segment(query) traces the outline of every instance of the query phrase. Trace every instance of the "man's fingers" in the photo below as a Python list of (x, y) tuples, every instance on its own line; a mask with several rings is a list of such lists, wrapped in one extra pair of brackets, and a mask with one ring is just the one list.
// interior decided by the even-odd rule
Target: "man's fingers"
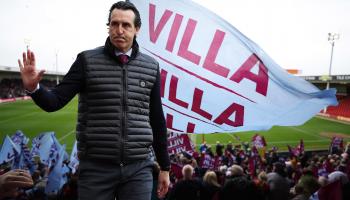
[(20, 169), (16, 169), (11, 172), (15, 175), (19, 176), (20, 177), (25, 177), (29, 179), (30, 180), (32, 180), (32, 178), (30, 174), (27, 170)]
[(27, 51), (27, 60), (29, 64), (31, 60), (31, 52), (28, 48)]
[(22, 60), (18, 59), (18, 62), (20, 70), (21, 72), (23, 70), (23, 66), (21, 61)]
[(18, 177), (9, 177), (9, 178), (6, 183), (6, 186), (16, 187), (29, 186), (33, 185), (33, 180), (31, 178), (25, 177), (24, 176), (20, 177), (16, 176)]
[(40, 72), (38, 74), (38, 80), (39, 82), (42, 78), (45, 72), (45, 70), (40, 70)]
[(22, 55), (23, 59), (23, 65), (25, 65), (27, 61), (26, 53), (24, 51)]
[(168, 187), (167, 188), (165, 183), (160, 183), (162, 184), (159, 184), (157, 189), (158, 197), (161, 198), (162, 198), (166, 195)]
[(13, 170), (9, 172), (8, 173), (6, 179), (8, 181), (19, 181), (32, 183), (32, 178), (30, 174), (27, 170), (18, 169), (14, 169), (16, 170)]
[(17, 181), (11, 181), (7, 183), (6, 183), (5, 187), (8, 188), (28, 188), (33, 186), (33, 182), (29, 182)]
[(31, 177), (28, 177), (25, 173), (19, 174), (21, 173), (17, 173), (15, 174), (11, 174), (6, 177), (6, 179), (8, 183), (20, 181), (21, 182), (31, 183), (32, 181)]
[(158, 196), (159, 198), (163, 198), (166, 194), (168, 191), (168, 187), (170, 182), (169, 177), (169, 172), (165, 171), (160, 171), (158, 179), (158, 185), (157, 190)]
[(34, 66), (35, 66), (35, 57), (34, 52), (31, 52), (31, 57), (30, 64)]

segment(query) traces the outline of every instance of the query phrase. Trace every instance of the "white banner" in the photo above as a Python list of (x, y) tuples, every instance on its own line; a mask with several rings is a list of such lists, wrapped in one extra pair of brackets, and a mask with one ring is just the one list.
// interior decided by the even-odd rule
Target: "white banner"
[(227, 132), (234, 132), (252, 130), (266, 130), (275, 125), (289, 126), (302, 124), (328, 105), (336, 105), (335, 90), (321, 91), (307, 81), (289, 74), (275, 63), (265, 52), (231, 25), (210, 11), (188, 0), (174, 0), (170, 1), (154, 0), (132, 0), (141, 13), (142, 26), (137, 39), (140, 45), (140, 50), (150, 55), (158, 60), (161, 68), (161, 91), (163, 107), (166, 118), (168, 128), (175, 132), (202, 133)]

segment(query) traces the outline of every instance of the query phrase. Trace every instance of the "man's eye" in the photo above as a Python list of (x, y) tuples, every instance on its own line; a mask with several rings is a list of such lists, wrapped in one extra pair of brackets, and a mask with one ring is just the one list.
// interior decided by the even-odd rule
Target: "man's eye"
[(123, 27), (126, 28), (130, 28), (132, 26), (128, 23), (123, 23)]

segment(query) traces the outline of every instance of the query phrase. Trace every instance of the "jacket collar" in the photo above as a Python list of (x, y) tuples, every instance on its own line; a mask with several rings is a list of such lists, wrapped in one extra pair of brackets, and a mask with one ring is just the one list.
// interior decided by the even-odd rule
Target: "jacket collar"
[[(116, 53), (116, 49), (115, 47), (111, 42), (109, 37), (107, 37), (105, 44), (105, 50), (111, 57), (116, 58), (115, 51)], [(139, 52), (139, 46), (136, 40), (136, 38), (135, 36), (132, 47), (132, 52), (130, 58), (130, 59), (134, 59), (137, 55)]]

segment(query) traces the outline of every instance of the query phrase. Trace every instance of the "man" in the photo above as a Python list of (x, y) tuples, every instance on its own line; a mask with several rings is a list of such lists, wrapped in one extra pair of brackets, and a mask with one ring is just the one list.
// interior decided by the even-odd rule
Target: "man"
[(80, 159), (80, 168), (78, 184), (78, 191), (79, 199), (116, 199), (141, 200), (150, 199), (152, 188), (152, 171), (153, 161), (151, 156), (152, 146), (161, 170), (159, 174), (157, 191), (160, 198), (167, 193), (169, 182), (169, 169), (170, 163), (167, 150), (166, 126), (161, 104), (159, 67), (157, 62), (152, 58), (140, 52), (136, 40), (136, 36), (140, 29), (141, 23), (140, 15), (137, 9), (132, 3), (120, 1), (112, 5), (108, 19), (109, 36), (104, 46), (80, 53), (61, 83), (48, 92), (38, 84), (45, 71), (36, 72), (35, 67), (35, 60), (34, 53), (28, 50), (27, 54), (23, 53), (23, 63), (19, 60), (19, 65), (24, 86), (38, 106), (49, 112), (58, 110), (68, 103), (78, 92), (79, 94), (78, 119), (76, 130), (78, 145), (78, 155)]
[(192, 166), (188, 164), (183, 167), (182, 171), (183, 179), (175, 183), (174, 186), (169, 194), (168, 199), (171, 200), (198, 200), (200, 199), (201, 183), (200, 181), (193, 178), (194, 170)]
[(273, 164), (273, 171), (267, 174), (267, 182), (269, 186), (268, 200), (272, 200), (289, 199), (290, 183), (286, 176), (285, 168), (284, 164), (285, 163), (277, 162)]

